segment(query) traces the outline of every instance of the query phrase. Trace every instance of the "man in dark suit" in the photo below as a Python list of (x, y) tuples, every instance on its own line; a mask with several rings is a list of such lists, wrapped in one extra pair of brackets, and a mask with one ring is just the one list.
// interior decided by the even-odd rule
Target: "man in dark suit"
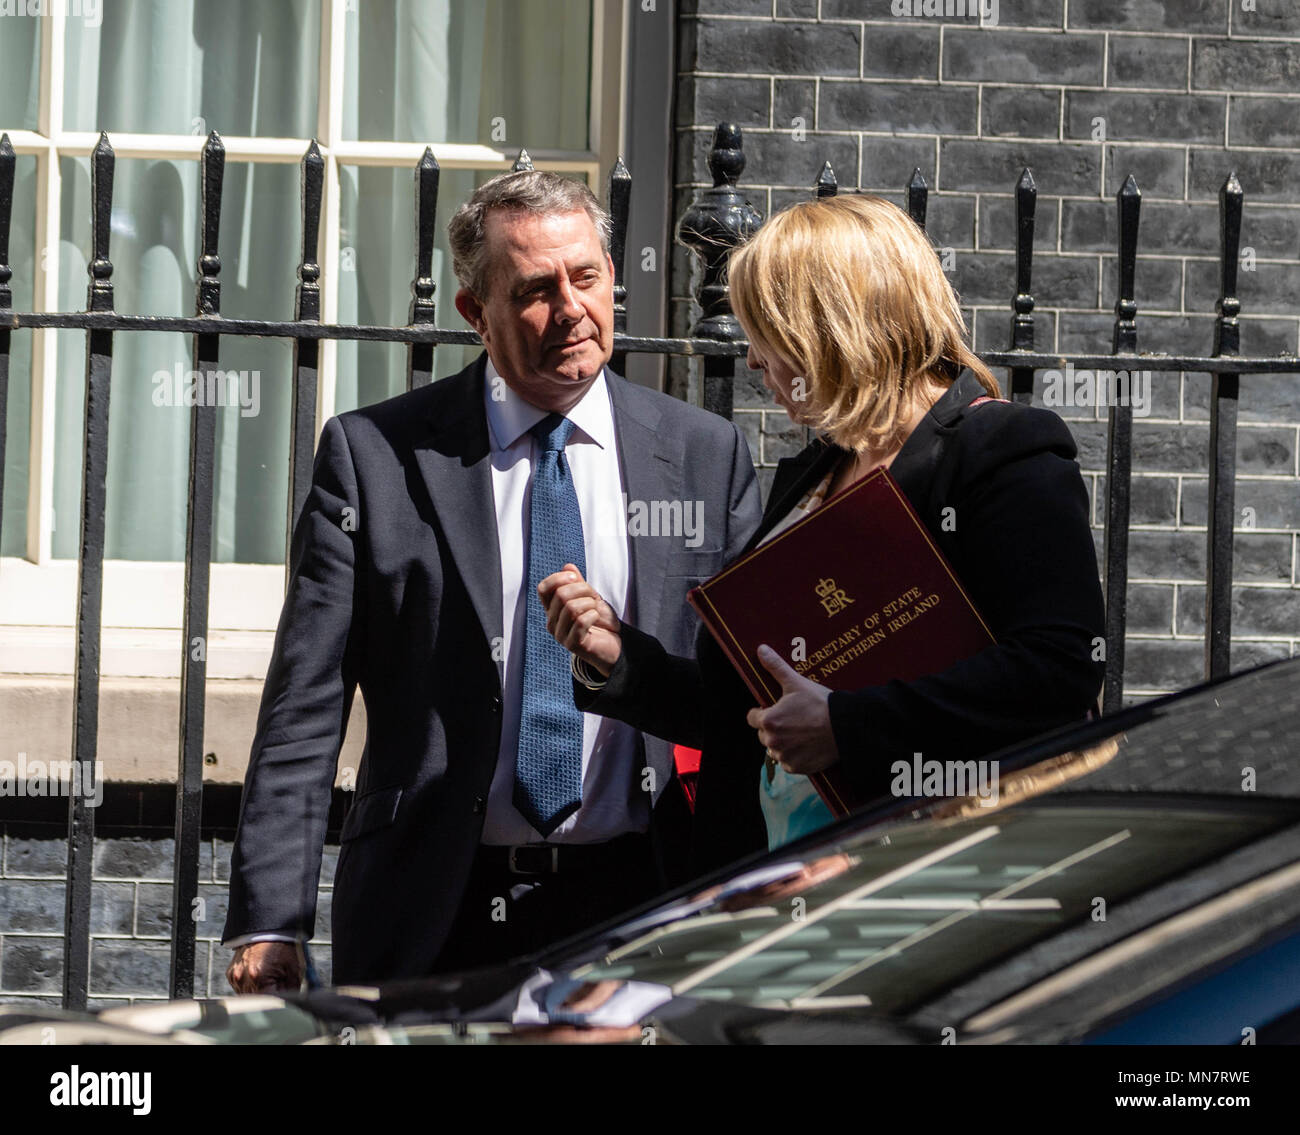
[(311, 490), (293, 534), (290, 580), (263, 694), (233, 855), (226, 943), (238, 949), (227, 976), (239, 992), (298, 985), (302, 942), (312, 936), (326, 815), (352, 696), (359, 685), (367, 706), (368, 732), (354, 800), (342, 830), (333, 901), (333, 980), (354, 983), (416, 976), (516, 957), (635, 905), (681, 878), (686, 820), (668, 743), (573, 706), (569, 655), (548, 635), (536, 584), (567, 563), (590, 564), (619, 612), (685, 653), (697, 628), (684, 594), (735, 555), (759, 522), (758, 491), (746, 443), (734, 425), (671, 398), (630, 384), (606, 369), (614, 339), (609, 220), (585, 186), (553, 174), (531, 171), (494, 177), (461, 207), (449, 226), (460, 312), (482, 337), (487, 352), (456, 376), (327, 421), (318, 447)]

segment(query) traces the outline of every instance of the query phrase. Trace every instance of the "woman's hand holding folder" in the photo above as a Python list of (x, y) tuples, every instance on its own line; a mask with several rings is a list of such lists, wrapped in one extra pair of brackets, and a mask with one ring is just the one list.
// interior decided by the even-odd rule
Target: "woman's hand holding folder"
[(806, 775), (823, 771), (839, 759), (828, 707), (829, 689), (800, 675), (771, 647), (765, 644), (758, 648), (758, 659), (780, 685), (781, 697), (771, 707), (750, 709), (746, 722), (758, 732), (758, 739), (766, 748), (768, 760), (781, 764), (787, 772)]

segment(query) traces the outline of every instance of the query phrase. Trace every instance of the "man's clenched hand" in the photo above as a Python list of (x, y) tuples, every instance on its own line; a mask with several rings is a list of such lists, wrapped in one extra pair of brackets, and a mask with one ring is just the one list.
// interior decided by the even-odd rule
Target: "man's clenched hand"
[(259, 941), (238, 947), (226, 973), (227, 979), (235, 992), (245, 994), (260, 993), (299, 992), (303, 978), (302, 951), (296, 943), (277, 941)]

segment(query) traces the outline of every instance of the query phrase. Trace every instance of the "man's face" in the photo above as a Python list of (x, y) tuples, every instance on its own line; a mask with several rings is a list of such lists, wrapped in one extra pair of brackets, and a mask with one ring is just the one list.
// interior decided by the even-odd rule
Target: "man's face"
[(477, 330), (496, 369), (522, 398), (540, 408), (565, 413), (578, 402), (610, 358), (613, 345), (613, 267), (586, 211), (542, 216), (498, 210), (489, 213), (485, 225), (488, 271), (487, 298), (480, 298), (461, 288), (455, 299), (457, 310)]

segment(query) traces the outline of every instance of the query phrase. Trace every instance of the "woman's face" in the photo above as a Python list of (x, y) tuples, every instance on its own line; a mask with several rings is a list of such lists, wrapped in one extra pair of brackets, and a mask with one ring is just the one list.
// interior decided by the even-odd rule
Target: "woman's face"
[(784, 409), (793, 423), (802, 424), (801, 413), (809, 394), (807, 378), (797, 374), (790, 363), (763, 345), (747, 332), (750, 343), (746, 358), (749, 369), (762, 371), (764, 385), (771, 394), (775, 402)]

